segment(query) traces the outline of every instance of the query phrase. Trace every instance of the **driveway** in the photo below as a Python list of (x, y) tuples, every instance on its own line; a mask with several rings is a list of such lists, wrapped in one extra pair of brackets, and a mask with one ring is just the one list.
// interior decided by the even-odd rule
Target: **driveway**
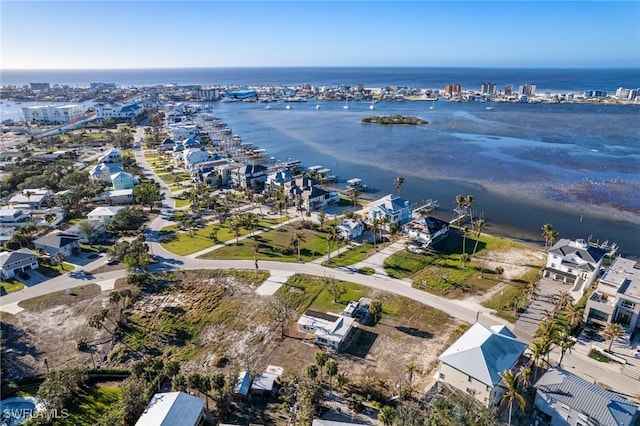
[(563, 290), (570, 290), (571, 286), (558, 281), (554, 281), (548, 278), (541, 278), (537, 285), (533, 301), (520, 316), (516, 322), (515, 327), (524, 331), (533, 336), (537, 328), (538, 324), (544, 320), (545, 313), (553, 311), (555, 300), (555, 296)]

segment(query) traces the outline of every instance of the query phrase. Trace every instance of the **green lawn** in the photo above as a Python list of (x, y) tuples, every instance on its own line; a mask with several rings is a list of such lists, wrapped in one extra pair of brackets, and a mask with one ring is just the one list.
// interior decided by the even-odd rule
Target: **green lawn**
[(73, 265), (63, 262), (63, 264), (53, 265), (39, 265), (38, 271), (43, 275), (49, 278), (53, 278), (63, 274), (70, 271), (74, 270), (75, 267)]
[(609, 363), (613, 361), (609, 358), (594, 350), (591, 350), (588, 355), (588, 357), (604, 363)]
[(93, 386), (84, 393), (79, 396), (77, 401), (70, 405), (68, 414), (70, 415), (65, 419), (58, 420), (55, 424), (61, 426), (88, 426), (95, 425), (97, 420), (104, 414), (111, 412), (115, 409), (121, 393), (120, 389), (116, 386)]
[(54, 306), (70, 304), (71, 303), (82, 303), (83, 300), (92, 299), (101, 292), (101, 286), (92, 283), (72, 288), (69, 289), (69, 293), (65, 290), (63, 290), (45, 295), (25, 300), (18, 303), (18, 306), (28, 311), (41, 311)]
[[(213, 246), (218, 243), (226, 242), (235, 239), (235, 234), (232, 234), (227, 224), (214, 223), (202, 228), (192, 230), (191, 235), (186, 231), (179, 231), (176, 225), (165, 228), (161, 231), (163, 235), (171, 234), (168, 238), (163, 239), (162, 246), (173, 253), (180, 255), (188, 255)], [(261, 218), (257, 229), (267, 228), (279, 224), (279, 219)], [(219, 228), (217, 235), (217, 243), (209, 236), (214, 228)], [(248, 235), (251, 231), (242, 228), (240, 232), (240, 236)], [(246, 258), (253, 259), (253, 249), (252, 247), (251, 256)]]
[[(256, 244), (258, 248), (257, 258), (263, 260), (272, 260), (296, 262), (298, 258), (297, 251), (292, 248), (290, 243), (293, 235), (299, 231), (304, 237), (305, 241), (300, 244), (300, 261), (308, 262), (326, 254), (326, 233), (305, 229), (298, 229), (297, 225), (293, 224), (280, 227), (243, 240), (236, 244), (234, 235), (226, 239), (227, 245), (201, 256), (206, 259), (253, 259), (256, 255)], [(269, 219), (278, 223), (281, 219)], [(221, 233), (218, 238), (222, 240)]]
[(21, 282), (16, 279), (11, 279), (6, 281), (4, 280), (0, 281), (0, 285), (3, 287), (5, 292), (9, 293), (22, 290), (24, 286)]
[(177, 208), (181, 208), (187, 206), (188, 206), (192, 203), (190, 202), (192, 201), (183, 199), (176, 198), (175, 201), (175, 207)]
[(336, 268), (351, 265), (357, 263), (365, 259), (375, 251), (373, 244), (361, 244), (353, 246), (349, 249), (345, 250), (339, 254), (331, 257), (331, 264), (326, 261), (321, 264), (324, 266)]

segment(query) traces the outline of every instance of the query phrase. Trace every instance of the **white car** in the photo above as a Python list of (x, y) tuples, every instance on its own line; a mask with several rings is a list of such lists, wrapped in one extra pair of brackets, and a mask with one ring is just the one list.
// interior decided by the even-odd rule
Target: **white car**
[(635, 349), (634, 356), (634, 357), (639, 358), (640, 358), (640, 345), (637, 345)]

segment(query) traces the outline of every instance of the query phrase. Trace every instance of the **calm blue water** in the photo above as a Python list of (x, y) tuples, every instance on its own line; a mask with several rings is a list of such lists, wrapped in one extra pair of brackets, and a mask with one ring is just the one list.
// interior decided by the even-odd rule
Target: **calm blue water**
[(24, 85), (33, 82), (45, 82), (75, 86), (87, 86), (92, 82), (104, 82), (115, 83), (121, 86), (150, 86), (173, 83), (184, 85), (262, 85), (270, 84), (297, 85), (308, 83), (318, 86), (338, 84), (352, 86), (362, 83), (370, 87), (395, 86), (408, 86), (422, 88), (442, 88), (449, 83), (460, 83), (465, 88), (478, 90), (482, 82), (494, 82), (502, 91), (505, 84), (513, 84), (515, 91), (520, 84), (530, 83), (537, 85), (538, 92), (553, 91), (569, 91), (580, 92), (591, 89), (613, 91), (619, 87), (640, 88), (640, 70), (636, 69), (500, 69), (478, 68), (354, 67), (345, 68), (325, 67), (275, 68), (210, 68), (164, 69), (102, 70), (0, 70), (0, 85)]
[[(324, 103), (318, 112), (314, 102), (293, 104), (293, 110), (285, 110), (283, 103), (274, 103), (271, 110), (265, 110), (263, 104), (237, 103), (211, 103), (212, 112), (228, 123), (245, 141), (254, 143), (279, 159), (299, 159), (307, 166), (318, 164), (331, 168), (344, 181), (357, 176), (378, 190), (372, 197), (394, 192), (393, 180), (397, 175), (407, 178), (400, 195), (415, 202), (431, 198), (440, 201), (440, 216), (449, 219), (456, 194), (473, 194), (477, 199), (476, 212), (483, 213), (491, 233), (539, 241), (542, 223), (552, 223), (562, 237), (616, 241), (624, 254), (640, 257), (640, 106), (614, 106), (567, 104), (494, 104), (495, 110), (487, 111), (484, 103), (453, 103), (438, 101), (432, 111), (426, 102), (378, 102), (375, 114), (383, 115), (396, 113), (419, 116), (429, 121), (430, 125), (418, 127), (391, 127), (361, 124), (360, 119), (372, 113), (367, 103), (351, 102), (347, 111), (341, 103)], [(479, 89), (481, 82), (494, 82), (502, 90), (505, 84), (536, 84), (538, 92), (580, 92), (591, 89), (613, 91), (619, 87), (640, 88), (640, 71), (636, 69), (588, 70), (429, 68), (246, 68), (238, 69), (127, 70), (85, 71), (1, 71), (1, 84), (26, 84), (37, 81), (84, 86), (96, 81), (114, 82), (122, 86), (148, 86), (169, 83), (215, 85), (299, 85), (307, 82), (317, 86), (338, 84), (352, 86), (361, 83), (368, 87), (399, 86), (442, 89), (446, 83), (458, 82), (466, 89)]]

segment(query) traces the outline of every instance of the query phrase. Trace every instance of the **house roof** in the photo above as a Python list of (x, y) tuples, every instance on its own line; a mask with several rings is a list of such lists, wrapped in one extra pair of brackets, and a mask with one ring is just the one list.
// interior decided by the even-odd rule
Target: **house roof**
[(534, 386), (542, 397), (547, 399), (551, 398), (574, 409), (588, 416), (604, 426), (615, 426), (630, 425), (638, 412), (638, 407), (628, 402), (623, 398), (560, 368), (551, 368), (543, 375)]
[(234, 394), (237, 394), (245, 396), (248, 395), (249, 390), (251, 385), (251, 379), (249, 371), (244, 371), (239, 373), (236, 382), (234, 386)]
[(0, 268), (4, 268), (5, 264), (10, 263), (18, 262), (32, 257), (37, 258), (36, 254), (30, 250), (26, 248), (22, 248), (12, 252), (0, 252)]
[(57, 248), (61, 248), (69, 245), (79, 241), (79, 237), (77, 235), (62, 233), (56, 233), (54, 234), (50, 234), (34, 240), (34, 244)]
[(133, 179), (134, 177), (133, 175), (127, 172), (121, 171), (120, 171), (111, 175), (110, 177), (112, 180), (117, 179)]
[(410, 202), (403, 199), (393, 194), (389, 194), (384, 197), (375, 201), (370, 204), (370, 211), (381, 211), (387, 214), (392, 214), (400, 211), (405, 208), (414, 206)]
[(476, 323), (444, 352), (439, 358), (440, 362), (448, 365), (468, 375), (489, 386), (493, 386), (501, 380), (499, 374), (511, 368), (517, 361), (527, 347), (526, 343), (516, 340), (514, 335), (504, 326), (493, 328)]
[(203, 399), (193, 396), (183, 392), (156, 393), (149, 403), (147, 407), (136, 423), (135, 426), (195, 426), (197, 423), (204, 408), (205, 402)]
[(107, 207), (101, 206), (103, 207), (97, 207), (88, 214), (88, 216), (113, 216), (121, 209), (125, 207), (120, 206), (111, 206)]
[(559, 255), (563, 257), (570, 255), (574, 255), (586, 262), (593, 263), (598, 263), (606, 253), (605, 250), (598, 247), (591, 246), (587, 242), (580, 240), (573, 241), (568, 239), (561, 239), (549, 249), (549, 253)]
[(261, 391), (268, 392), (272, 391), (277, 376), (272, 374), (264, 373), (255, 377), (251, 386), (251, 391)]

